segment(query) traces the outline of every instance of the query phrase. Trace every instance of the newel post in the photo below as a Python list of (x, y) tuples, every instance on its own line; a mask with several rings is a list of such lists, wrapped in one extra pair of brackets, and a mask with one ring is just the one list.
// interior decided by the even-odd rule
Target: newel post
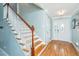
[(32, 56), (35, 56), (34, 44), (34, 32), (35, 30), (33, 25), (32, 27), (32, 50), (31, 48), (32, 52), (31, 50), (32, 54), (31, 52)]

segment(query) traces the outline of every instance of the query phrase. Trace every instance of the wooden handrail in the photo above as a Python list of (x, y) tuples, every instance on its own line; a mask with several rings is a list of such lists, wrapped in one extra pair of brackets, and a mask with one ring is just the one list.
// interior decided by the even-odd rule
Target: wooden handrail
[(35, 52), (34, 48), (35, 50), (34, 41), (34, 33), (35, 29), (33, 25), (32, 28), (32, 50), (31, 48), (32, 52), (31, 50), (32, 54), (31, 52), (32, 56), (35, 56)]
[[(8, 4), (10, 3), (6, 3), (3, 7), (7, 5), (8, 6), (12, 9), (15, 13), (21, 20), (22, 21), (27, 25), (25, 26), (28, 26), (32, 32), (32, 46), (31, 50), (32, 54), (31, 52), (32, 56), (35, 56), (35, 52), (34, 48), (35, 50), (34, 45), (34, 33), (35, 29), (33, 25), (32, 26), (32, 27), (28, 24), (20, 14), (14, 11), (14, 9)], [(7, 14), (7, 16), (8, 16), (8, 15)]]

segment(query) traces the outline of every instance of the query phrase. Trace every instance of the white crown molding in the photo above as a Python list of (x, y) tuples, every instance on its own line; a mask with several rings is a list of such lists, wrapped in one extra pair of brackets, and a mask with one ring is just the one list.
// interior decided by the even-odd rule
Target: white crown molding
[(69, 15), (70, 16), (59, 16), (53, 17), (51, 18), (56, 20), (57, 19), (62, 19), (66, 18), (64, 19), (68, 18), (66, 19), (73, 17)]

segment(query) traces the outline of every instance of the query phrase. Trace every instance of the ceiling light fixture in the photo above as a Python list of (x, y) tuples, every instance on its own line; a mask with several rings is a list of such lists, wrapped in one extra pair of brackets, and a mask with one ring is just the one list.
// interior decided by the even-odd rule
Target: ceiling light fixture
[(63, 16), (65, 12), (65, 10), (63, 9), (59, 10), (58, 9), (57, 13), (59, 16)]

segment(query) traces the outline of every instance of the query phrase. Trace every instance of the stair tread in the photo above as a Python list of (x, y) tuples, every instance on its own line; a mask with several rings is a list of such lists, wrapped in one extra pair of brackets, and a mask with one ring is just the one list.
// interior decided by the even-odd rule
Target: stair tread
[(28, 48), (22, 48), (23, 51), (28, 52), (31, 50)]
[(45, 46), (45, 44), (40, 45), (36, 50), (35, 48), (35, 55), (37, 56), (40, 52)]
[(35, 39), (36, 40), (40, 38), (37, 37), (33, 39)]
[[(23, 39), (32, 39), (32, 34), (28, 34), (23, 36), (21, 34), (22, 38)], [(40, 39), (38, 37), (34, 36), (34, 38), (35, 40)]]
[(26, 38), (26, 39), (32, 36), (33, 35), (27, 35), (29, 36), (24, 36), (21, 38)]
[(35, 43), (35, 47), (41, 43), (43, 41), (38, 41)]
[(26, 31), (28, 32), (22, 32), (22, 34), (33, 33), (30, 31)]

